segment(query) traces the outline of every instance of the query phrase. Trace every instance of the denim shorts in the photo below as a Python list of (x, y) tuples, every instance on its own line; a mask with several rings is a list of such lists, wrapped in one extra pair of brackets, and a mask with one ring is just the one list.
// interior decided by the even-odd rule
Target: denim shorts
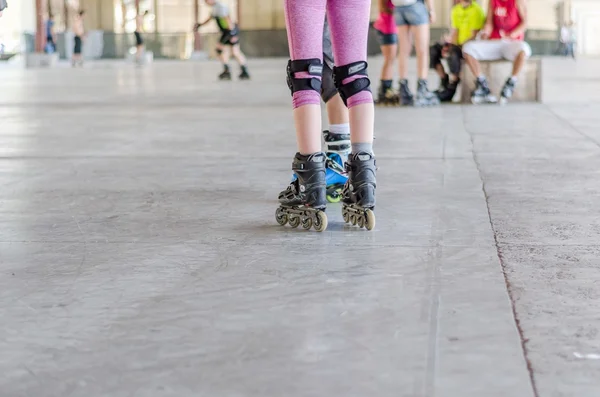
[(396, 33), (389, 34), (385, 34), (379, 31), (377, 31), (379, 37), (380, 45), (393, 45), (398, 43), (398, 37)]
[(406, 25), (411, 26), (415, 26), (429, 24), (429, 13), (424, 3), (420, 1), (416, 3), (408, 6), (399, 6), (395, 7), (395, 13), (396, 25), (399, 26)]

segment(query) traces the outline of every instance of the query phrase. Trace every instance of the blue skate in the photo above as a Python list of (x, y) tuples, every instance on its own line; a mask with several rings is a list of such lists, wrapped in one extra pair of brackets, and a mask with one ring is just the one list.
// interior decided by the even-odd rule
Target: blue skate
[(326, 169), (326, 193), (327, 201), (331, 203), (337, 203), (341, 201), (342, 197), (342, 191), (345, 184), (348, 179), (348, 177), (345, 171), (342, 158), (339, 153), (327, 152)]

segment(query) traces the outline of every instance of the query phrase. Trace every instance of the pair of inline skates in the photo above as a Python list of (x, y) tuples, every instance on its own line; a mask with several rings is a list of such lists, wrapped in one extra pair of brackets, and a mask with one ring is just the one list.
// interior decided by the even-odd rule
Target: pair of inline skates
[(375, 216), (373, 210), (375, 206), (376, 166), (374, 154), (363, 152), (352, 154), (349, 135), (334, 135), (325, 130), (323, 134), (327, 152), (319, 152), (309, 155), (296, 154), (293, 161), (292, 166), (294, 173), (291, 184), (279, 194), (280, 205), (276, 212), (276, 220), (281, 226), (288, 224), (294, 228), (300, 225), (307, 230), (313, 228), (320, 233), (327, 228), (327, 217), (325, 213), (327, 202), (333, 203), (342, 202), (342, 213), (344, 221), (371, 231), (375, 225)]
[(425, 106), (435, 106), (440, 104), (440, 98), (434, 93), (429, 91), (426, 80), (419, 80), (417, 86), (417, 91), (416, 96), (411, 92), (407, 80), (400, 80), (399, 85), (399, 89), (397, 92), (392, 88), (391, 81), (382, 81), (378, 92), (378, 96), (375, 102), (377, 105), (392, 106), (396, 106), (400, 105), (405, 106), (416, 106), (420, 107)]
[[(229, 66), (225, 65), (222, 73), (218, 75), (219, 80), (225, 80), (227, 81), (232, 80), (232, 75)], [(241, 66), (241, 72), (239, 76), (237, 77), (241, 80), (247, 80), (251, 79), (249, 74), (246, 66)]]
[[(498, 103), (498, 98), (492, 94), (486, 78), (478, 78), (476, 82), (476, 87), (471, 96), (471, 100), (473, 104), (493, 104)], [(503, 105), (507, 104), (512, 97), (516, 86), (516, 81), (512, 78), (508, 78), (505, 83), (501, 91), (500, 100), (500, 104)]]

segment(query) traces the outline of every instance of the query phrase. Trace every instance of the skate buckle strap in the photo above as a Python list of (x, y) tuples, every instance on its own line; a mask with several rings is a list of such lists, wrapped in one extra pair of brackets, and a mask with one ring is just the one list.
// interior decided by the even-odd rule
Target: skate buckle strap
[[(348, 98), (362, 91), (371, 91), (371, 80), (367, 77), (368, 73), (367, 71), (368, 63), (365, 61), (358, 61), (342, 66), (337, 66), (333, 68), (333, 79), (343, 101), (346, 106), (348, 106)], [(344, 80), (355, 75), (360, 75), (361, 77), (344, 85)]]
[(324, 153), (317, 153), (309, 156), (305, 156), (308, 158), (298, 161), (297, 156), (294, 160), (292, 164), (292, 171), (303, 171), (315, 169), (324, 169), (325, 167), (326, 157)]
[(311, 76), (316, 76), (321, 77), (323, 70), (323, 64), (321, 60), (316, 58), (311, 59), (289, 60), (287, 66), (287, 83), (292, 95), (297, 91), (313, 90), (319, 93), (321, 92), (321, 87), (322, 83), (320, 79), (314, 77), (312, 78), (296, 78), (294, 73), (306, 72)]

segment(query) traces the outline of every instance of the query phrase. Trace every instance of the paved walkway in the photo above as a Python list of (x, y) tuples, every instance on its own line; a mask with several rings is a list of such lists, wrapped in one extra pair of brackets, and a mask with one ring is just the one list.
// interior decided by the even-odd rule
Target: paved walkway
[(294, 146), (289, 96), (283, 75), (285, 60), (254, 61), (252, 82), (216, 83), (216, 63), (159, 63), (143, 71), (124, 64), (95, 64), (86, 69), (20, 70), (0, 66), (0, 389), (3, 396), (45, 396), (366, 397), (597, 397), (600, 393), (600, 128), (600, 61), (545, 60), (544, 104), (476, 107), (449, 106), (431, 109), (378, 109), (376, 150), (380, 167), (376, 231), (368, 232), (344, 226), (338, 206), (329, 207), (330, 228), (323, 234), (279, 227), (275, 222), (276, 194), (288, 181)]

